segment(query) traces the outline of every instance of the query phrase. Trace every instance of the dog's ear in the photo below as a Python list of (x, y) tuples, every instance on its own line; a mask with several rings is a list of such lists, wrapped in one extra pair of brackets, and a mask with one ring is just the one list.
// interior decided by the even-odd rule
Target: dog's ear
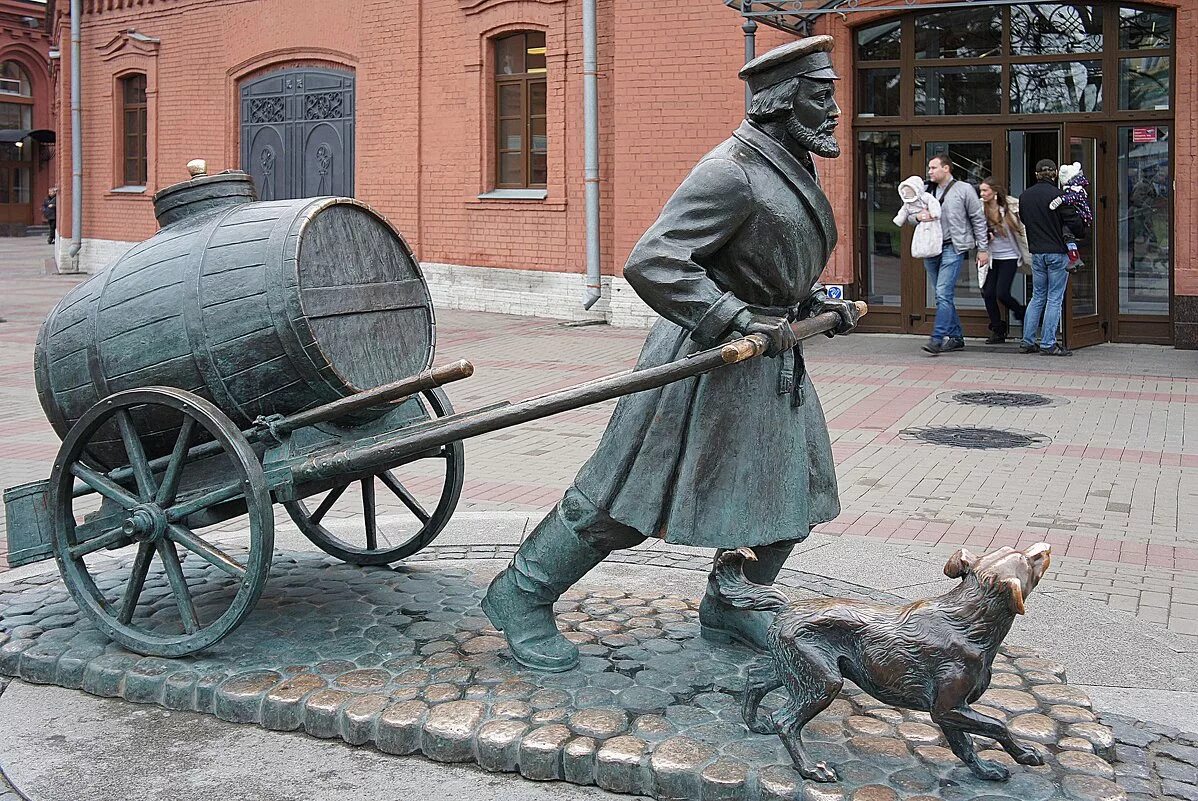
[(1019, 579), (1015, 578), (1009, 578), (1003, 582), (1008, 592), (1010, 607), (1012, 612), (1021, 615), (1025, 614), (1025, 606), (1022, 585)]
[(944, 574), (950, 578), (959, 578), (972, 572), (978, 561), (977, 557), (966, 549), (962, 548), (954, 553), (949, 559), (945, 565), (944, 570)]
[[(1051, 544), (1044, 542), (1038, 542), (1024, 551), (1025, 556), (1032, 561), (1042, 559), (1046, 562), (1051, 562)], [(1044, 568), (1047, 569), (1047, 563)]]

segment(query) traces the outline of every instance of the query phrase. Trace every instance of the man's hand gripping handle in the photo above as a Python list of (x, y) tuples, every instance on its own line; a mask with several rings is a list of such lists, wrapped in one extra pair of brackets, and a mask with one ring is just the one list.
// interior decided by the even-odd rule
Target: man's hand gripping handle
[[(726, 363), (736, 363), (763, 355), (771, 350), (772, 339), (764, 333), (753, 332), (746, 336), (723, 345), (721, 352)], [(834, 330), (843, 324), (843, 317), (835, 311), (830, 311), (791, 323), (789, 327), (796, 343), (816, 335)], [(858, 318), (868, 314), (868, 305), (863, 301), (854, 301)]]

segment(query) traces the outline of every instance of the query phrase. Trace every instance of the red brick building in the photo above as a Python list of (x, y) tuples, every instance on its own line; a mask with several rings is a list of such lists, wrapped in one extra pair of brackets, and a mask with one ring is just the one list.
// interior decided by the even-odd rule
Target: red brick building
[(54, 145), (54, 109), (50, 101), (53, 96), (49, 54), (50, 36), (46, 29), (45, 3), (31, 0), (0, 0), (0, 234), (21, 234), (27, 226), (42, 224), (41, 204), (50, 187), (55, 184)]
[[(70, 199), (61, 198), (59, 267), (95, 270), (154, 232), (152, 192), (186, 177), (185, 162), (203, 156), (210, 169), (246, 168), (266, 198), (332, 193), (352, 194), (386, 212), (418, 253), (440, 304), (636, 325), (650, 318), (619, 275), (628, 251), (695, 160), (728, 135), (743, 114), (744, 94), (736, 73), (746, 53), (741, 14), (718, 1), (599, 0), (597, 18), (603, 299), (587, 313), (581, 307), (585, 258), (582, 0), (471, 0), (410, 4), (366, 0), (83, 0), (82, 39), (84, 161), (82, 251), (69, 259)], [(926, 334), (933, 315), (921, 266), (905, 254), (909, 234), (891, 226), (898, 180), (922, 172), (928, 154), (947, 149), (967, 181), (995, 175), (1019, 193), (1036, 158), (1080, 160), (1090, 172), (1100, 221), (1085, 253), (1091, 269), (1074, 280), (1065, 335), (1074, 346), (1105, 340), (1198, 344), (1198, 224), (1192, 215), (1198, 127), (1191, 95), (1196, 82), (1198, 10), (1193, 2), (1048, 4), (976, 1), (965, 8), (929, 0), (898, 10), (893, 0), (829, 1), (820, 9), (758, 17), (757, 52), (787, 40), (804, 24), (837, 37), (844, 157), (820, 167), (841, 228), (841, 241), (824, 277), (871, 302), (873, 329)], [(963, 270), (960, 298), (969, 334), (985, 328), (973, 270)], [(64, 77), (69, 74), (69, 20), (62, 0), (50, 9)], [(66, 79), (56, 87), (62, 109), (70, 106)], [(58, 141), (69, 142), (69, 117), (62, 115)], [(750, 12), (768, 12), (776, 3), (756, 3)]]

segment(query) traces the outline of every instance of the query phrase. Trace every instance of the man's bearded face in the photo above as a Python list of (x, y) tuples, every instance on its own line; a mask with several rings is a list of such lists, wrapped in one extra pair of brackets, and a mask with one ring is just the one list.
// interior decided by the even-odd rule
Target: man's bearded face
[(840, 109), (834, 98), (834, 85), (832, 81), (822, 80), (801, 80), (792, 101), (792, 112), (786, 122), (787, 132), (801, 147), (818, 156), (825, 158), (834, 158), (840, 156), (841, 150), (834, 134), (839, 119)]

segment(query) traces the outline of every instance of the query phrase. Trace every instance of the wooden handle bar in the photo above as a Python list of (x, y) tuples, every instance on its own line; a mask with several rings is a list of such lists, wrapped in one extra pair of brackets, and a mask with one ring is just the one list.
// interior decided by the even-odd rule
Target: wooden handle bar
[[(695, 353), (677, 361), (645, 369), (619, 373), (540, 396), (513, 403), (503, 403), (458, 413), (399, 430), (386, 437), (313, 453), (296, 459), (290, 464), (295, 484), (343, 477), (376, 473), (402, 463), (411, 456), (443, 445), (636, 392), (652, 389), (764, 354), (769, 346), (764, 335), (752, 335), (727, 344)], [(834, 329), (842, 319), (834, 312), (828, 312), (791, 324), (797, 338), (804, 339)], [(865, 303), (857, 302), (861, 315), (868, 311)]]
[(470, 377), (474, 371), (472, 363), (466, 360), (460, 360), (451, 364), (433, 368), (407, 378), (348, 396), (336, 401), (286, 417), (274, 424), (273, 429), (278, 433), (287, 433), (302, 427), (336, 419), (361, 410), (387, 403), (397, 402), (425, 390)]
[[(770, 343), (768, 337), (763, 334), (752, 334), (722, 346), (722, 354), (726, 363), (736, 363), (762, 355), (767, 351)], [(840, 323), (841, 317), (834, 312), (826, 312), (814, 317), (794, 322), (790, 325), (798, 340), (803, 340), (835, 328)], [(868, 306), (866, 302), (858, 300), (853, 303), (857, 307), (859, 318), (868, 314)]]

